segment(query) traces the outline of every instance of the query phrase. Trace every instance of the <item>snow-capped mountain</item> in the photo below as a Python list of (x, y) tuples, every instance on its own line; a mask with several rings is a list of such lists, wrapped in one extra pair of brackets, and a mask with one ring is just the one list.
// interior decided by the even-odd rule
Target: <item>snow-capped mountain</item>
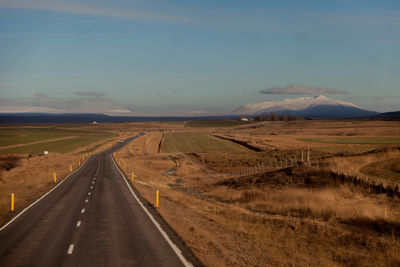
[(245, 115), (254, 115), (270, 113), (289, 114), (298, 115), (311, 118), (337, 118), (360, 117), (365, 117), (377, 114), (377, 112), (369, 111), (349, 102), (342, 101), (338, 100), (330, 99), (322, 95), (312, 97), (304, 97), (289, 99), (284, 99), (283, 101), (271, 102), (263, 102), (243, 105), (233, 111), (234, 114)]

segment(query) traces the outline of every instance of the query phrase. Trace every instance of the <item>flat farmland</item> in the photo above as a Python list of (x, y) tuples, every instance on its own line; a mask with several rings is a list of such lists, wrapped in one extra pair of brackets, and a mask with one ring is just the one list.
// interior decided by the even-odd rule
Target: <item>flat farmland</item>
[[(146, 146), (158, 144), (161, 139), (160, 133), (149, 133), (117, 152), (117, 156), (127, 167), (127, 176), (132, 171), (136, 173), (134, 187), (154, 206), (154, 192), (160, 190), (160, 204), (158, 211), (206, 266), (400, 266), (400, 216), (398, 187), (400, 147), (400, 123), (392, 121), (327, 121), (267, 122), (236, 126), (223, 127), (211, 121), (199, 123), (206, 126), (202, 128), (188, 124), (174, 132), (165, 133), (161, 147), (162, 154)], [(220, 139), (213, 136), (224, 137), (232, 141)], [(297, 156), (297, 164), (291, 164)], [(271, 167), (271, 161), (279, 163)], [(244, 146), (259, 148), (251, 150)]]
[(344, 144), (392, 144), (397, 145), (395, 144), (400, 144), (400, 137), (345, 137), (341, 138), (311, 138), (299, 139), (297, 140), (309, 142), (323, 143)]
[(107, 132), (89, 131), (74, 130), (51, 127), (18, 127), (14, 128), (0, 128), (0, 154), (36, 154), (41, 153), (45, 150), (50, 152), (65, 153), (86, 145), (105, 139), (115, 137), (116, 134)]
[[(114, 124), (100, 125), (93, 127), (86, 124), (76, 124), (74, 125), (62, 124), (56, 125), (41, 125), (13, 127), (0, 127), (0, 224), (11, 217), (10, 208), (10, 194), (15, 193), (15, 207), (17, 212), (52, 188), (56, 184), (53, 180), (53, 173), (57, 173), (57, 182), (61, 181), (69, 173), (70, 167), (75, 170), (80, 163), (84, 163), (84, 157), (91, 152), (96, 153), (109, 147), (116, 143), (118, 139), (124, 139), (136, 133), (136, 128), (125, 124)], [(50, 151), (49, 155), (43, 155), (43, 151)]]
[(229, 141), (221, 140), (211, 136), (207, 133), (189, 132), (181, 132), (177, 133), (167, 133), (165, 136), (161, 146), (161, 151), (165, 153), (181, 152), (185, 153), (198, 152), (227, 152), (234, 153), (249, 152), (249, 150), (241, 146), (236, 144)]
[(249, 122), (238, 120), (197, 120), (195, 121), (190, 121), (185, 123), (185, 127), (226, 127), (241, 126), (251, 124), (255, 123), (253, 122)]

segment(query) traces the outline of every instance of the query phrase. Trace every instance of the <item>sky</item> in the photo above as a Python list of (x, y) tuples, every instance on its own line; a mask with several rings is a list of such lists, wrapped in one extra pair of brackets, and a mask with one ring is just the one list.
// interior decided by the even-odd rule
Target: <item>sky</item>
[(181, 116), (227, 114), (243, 104), (322, 94), (330, 98), (352, 102), (364, 108), (381, 112), (400, 110), (400, 1), (370, 0), (301, 1), (221, 0), (217, 1), (117, 0), (0, 0), (0, 112), (106, 113), (112, 115), (172, 115)]

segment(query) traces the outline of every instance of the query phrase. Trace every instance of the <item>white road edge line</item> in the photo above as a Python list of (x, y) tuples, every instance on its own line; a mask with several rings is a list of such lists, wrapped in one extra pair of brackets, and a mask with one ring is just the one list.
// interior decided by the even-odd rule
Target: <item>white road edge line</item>
[(193, 266), (190, 262), (186, 260), (182, 253), (182, 252), (173, 242), (168, 235), (161, 227), (157, 221), (156, 221), (152, 215), (146, 208), (134, 192), (121, 171), (116, 164), (111, 154), (111, 156), (110, 156), (115, 166), (121, 175), (127, 186), (130, 191), (136, 200), (145, 212), (156, 227), (167, 242), (181, 261), (185, 267), (191, 267)]
[(68, 249), (68, 254), (72, 254), (73, 253), (74, 245), (75, 244), (70, 244), (69, 248)]
[(23, 210), (10, 220), (10, 221), (0, 228), (0, 232), (1, 231), (4, 229), (19, 217), (29, 209), (32, 207), (49, 194), (58, 187), (72, 175), (83, 167), (91, 156), (80, 166), (80, 167), (71, 173), (60, 182), (56, 185), (50, 190), (34, 202), (32, 203), (27, 207), (23, 209)]
[(81, 223), (81, 221), (78, 221), (76, 225), (77, 228), (80, 227)]

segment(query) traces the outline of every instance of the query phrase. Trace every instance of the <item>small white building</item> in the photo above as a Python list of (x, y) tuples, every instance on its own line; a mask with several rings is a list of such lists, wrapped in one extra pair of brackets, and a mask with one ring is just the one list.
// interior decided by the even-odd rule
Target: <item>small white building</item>
[(94, 121), (90, 124), (95, 125), (99, 124), (98, 123), (97, 121)]
[(250, 120), (244, 117), (240, 119), (242, 120), (241, 121), (249, 122), (248, 121)]

